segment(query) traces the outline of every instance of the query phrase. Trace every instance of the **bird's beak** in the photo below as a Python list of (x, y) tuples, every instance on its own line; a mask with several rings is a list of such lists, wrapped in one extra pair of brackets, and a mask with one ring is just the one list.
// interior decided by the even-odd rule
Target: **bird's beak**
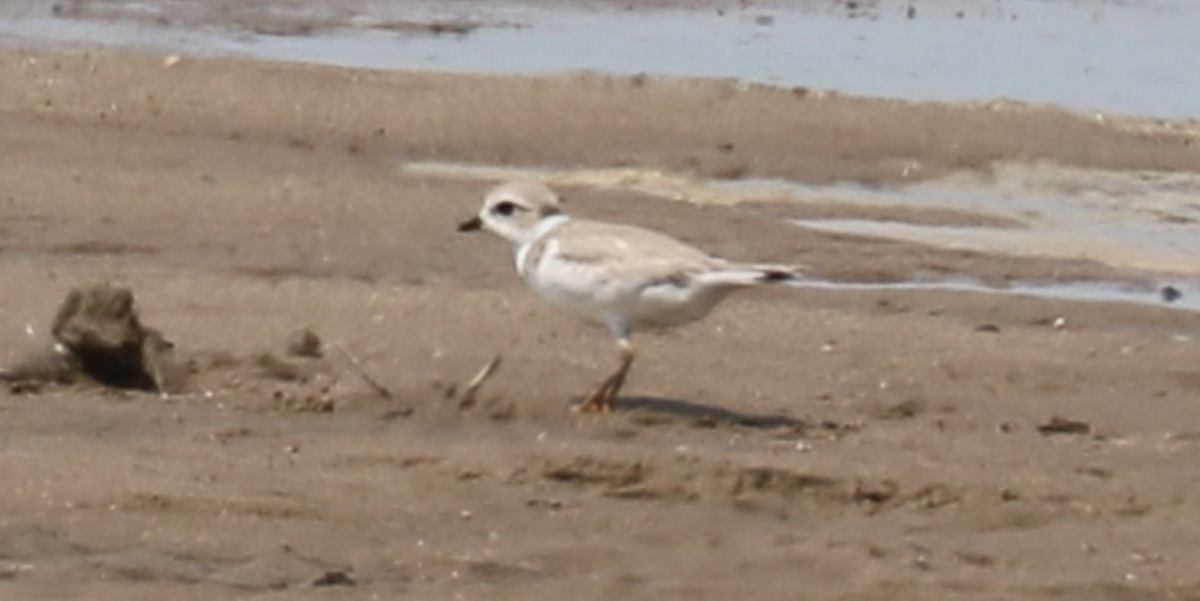
[(468, 220), (461, 223), (456, 230), (459, 232), (472, 232), (480, 230), (482, 228), (483, 222), (479, 216), (475, 216)]

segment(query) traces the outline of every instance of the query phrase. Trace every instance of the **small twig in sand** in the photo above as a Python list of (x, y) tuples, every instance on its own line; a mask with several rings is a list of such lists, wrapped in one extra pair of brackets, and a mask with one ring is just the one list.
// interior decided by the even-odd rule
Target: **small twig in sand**
[(355, 370), (366, 383), (381, 397), (391, 400), (394, 394), (386, 387), (381, 384), (368, 373), (357, 358), (343, 345), (336, 342), (333, 346), (343, 353)]
[(501, 363), (503, 355), (497, 354), (467, 383), (459, 399), (458, 405), (460, 409), (465, 409), (474, 405), (476, 394), (484, 382), (494, 373)]

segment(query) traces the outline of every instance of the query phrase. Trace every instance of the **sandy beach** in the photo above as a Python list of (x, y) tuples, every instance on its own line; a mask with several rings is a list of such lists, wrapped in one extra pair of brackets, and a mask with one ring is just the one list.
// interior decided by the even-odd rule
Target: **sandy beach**
[[(965, 174), (989, 182), (1002, 164), (1125, 175), (1200, 173), (1200, 134), (1133, 119), (1102, 121), (1056, 107), (903, 102), (720, 81), (592, 74), (544, 77), (379, 71), (129, 51), (10, 51), (0, 52), (0, 365), (13, 365), (50, 343), (49, 325), (61, 300), (77, 285), (106, 280), (132, 289), (142, 320), (173, 342), (187, 378), (171, 395), (89, 384), (0, 387), (0, 597), (7, 599), (608, 599), (1200, 599), (1199, 427), (1200, 314), (1157, 300), (1159, 286), (1177, 276), (1093, 257), (1003, 253), (798, 227), (787, 219), (833, 219), (1022, 229), (1026, 222), (968, 209), (819, 202), (680, 203), (634, 185), (657, 173), (687, 180), (784, 180), (814, 186), (848, 181), (877, 188)], [(609, 336), (543, 305), (514, 275), (508, 247), (497, 238), (456, 234), (455, 224), (476, 212), (489, 180), (404, 166), (434, 164), (554, 170), (571, 214), (654, 227), (731, 260), (803, 264), (822, 282), (894, 283), (929, 277), (990, 283), (1099, 281), (1147, 285), (1148, 303), (1089, 302), (947, 290), (761, 289), (733, 297), (702, 323), (662, 334), (639, 334), (639, 359), (614, 415), (579, 415), (568, 409), (615, 364)], [(470, 404), (454, 393), (497, 353), (504, 361)], [(306, 328), (325, 341), (321, 358), (290, 356), (287, 341)], [(628, 170), (615, 185), (560, 174)], [(1195, 228), (1183, 203), (1170, 227)]]

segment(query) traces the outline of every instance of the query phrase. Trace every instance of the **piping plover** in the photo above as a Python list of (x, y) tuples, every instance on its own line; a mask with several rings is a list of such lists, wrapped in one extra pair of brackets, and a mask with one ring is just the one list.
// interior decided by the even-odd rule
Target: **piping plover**
[(674, 327), (703, 318), (732, 291), (761, 284), (787, 281), (800, 275), (794, 267), (734, 263), (720, 259), (659, 232), (632, 226), (571, 218), (562, 212), (557, 194), (540, 182), (523, 180), (500, 184), (488, 193), (479, 214), (458, 226), (461, 232), (487, 229), (513, 244), (517, 272), (538, 295), (555, 307), (606, 327), (619, 347), (620, 365), (577, 409), (581, 411), (611, 411), (636, 353), (630, 339), (634, 329)]

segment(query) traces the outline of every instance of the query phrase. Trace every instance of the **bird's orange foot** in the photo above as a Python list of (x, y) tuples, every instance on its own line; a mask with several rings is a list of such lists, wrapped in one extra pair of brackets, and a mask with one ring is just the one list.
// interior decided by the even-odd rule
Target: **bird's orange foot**
[(613, 411), (613, 404), (612, 399), (608, 398), (604, 395), (594, 394), (581, 404), (572, 407), (574, 411), (580, 413), (609, 413)]
[(603, 383), (582, 403), (574, 407), (574, 411), (581, 413), (609, 413), (613, 411), (616, 391), (614, 388), (617, 383), (615, 378), (611, 377)]

